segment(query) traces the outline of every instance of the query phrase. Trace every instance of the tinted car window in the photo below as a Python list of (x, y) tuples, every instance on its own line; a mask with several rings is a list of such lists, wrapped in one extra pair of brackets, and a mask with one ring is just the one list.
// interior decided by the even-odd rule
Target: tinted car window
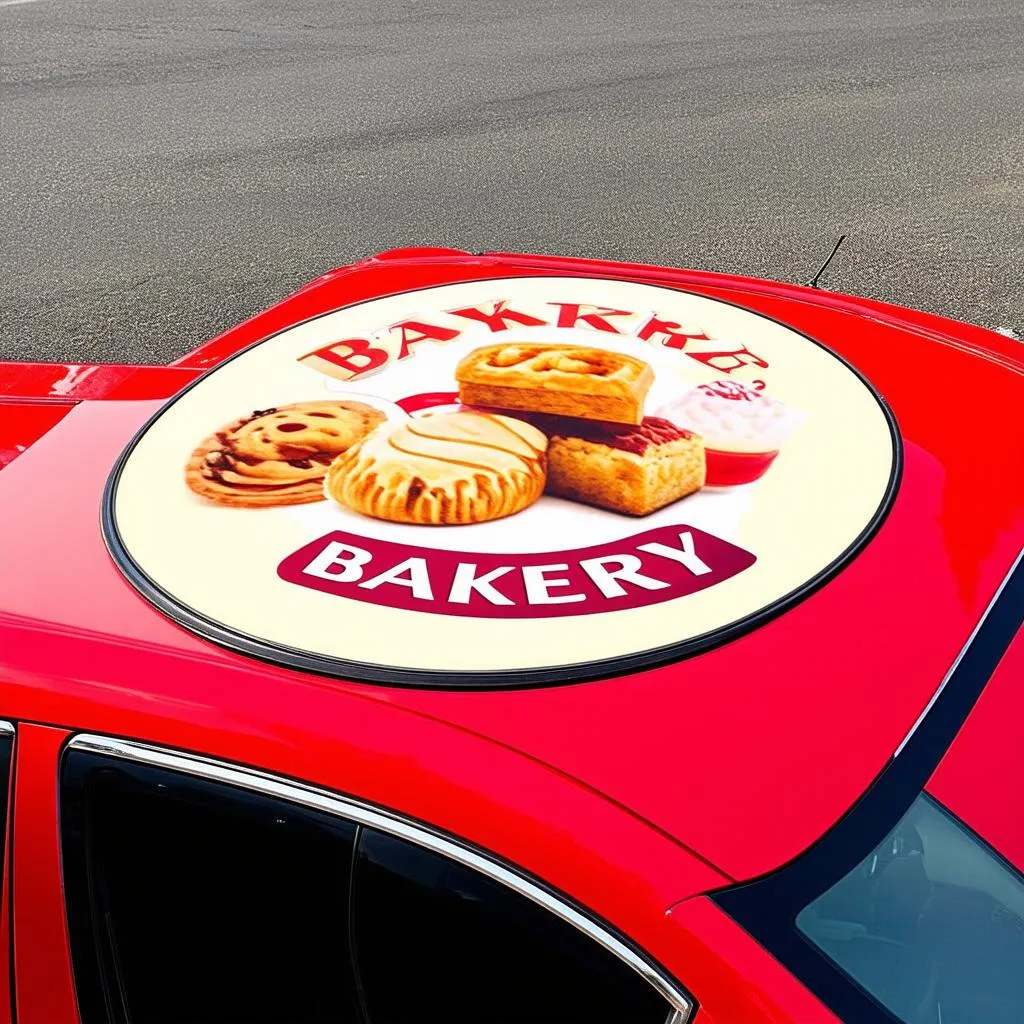
[(616, 1022), (620, 1024), (665, 1024), (670, 1008), (639, 975), (574, 928), (526, 898), (472, 870), (423, 849), (366, 828), (360, 834), (354, 878), (353, 928), (361, 986), (370, 1018), (379, 1024), (419, 1024), (426, 1020), (460, 1024), (518, 1024), (525, 1022)]
[(3, 872), (3, 864), (6, 847), (8, 800), (11, 779), (10, 774), (14, 740), (14, 728), (8, 722), (0, 721), (0, 828), (4, 829), (0, 837), (0, 877)]
[(75, 973), (83, 1024), (122, 1020), (137, 1024), (280, 1024), (357, 1021), (347, 936), (348, 889), (355, 825), (252, 793), (186, 776), (72, 751), (64, 763), (62, 803), (65, 884)]
[(63, 760), (61, 805), (64, 876), (75, 977), (83, 1024), (313, 1024), (396, 1024), (441, 1020), (449, 1024), (521, 1024), (526, 1022), (664, 1024), (672, 1010), (644, 978), (579, 930), (508, 887), (435, 853), (332, 815), (230, 785), (72, 747)]
[(922, 794), (886, 839), (859, 865), (809, 905), (796, 917), (799, 930), (903, 1023), (918, 1024), (1017, 1024), (1024, 1019), (1024, 883), (1020, 874), (934, 800)]

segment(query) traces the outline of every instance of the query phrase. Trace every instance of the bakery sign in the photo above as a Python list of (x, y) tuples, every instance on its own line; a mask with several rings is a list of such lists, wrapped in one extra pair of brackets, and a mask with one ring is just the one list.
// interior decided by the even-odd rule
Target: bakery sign
[(349, 678), (398, 684), (500, 686), (591, 678), (680, 658), (749, 628), (798, 598), (844, 562), (879, 522), (894, 488), (899, 448), (888, 412), (867, 383), (828, 348), (773, 320), (720, 301), (651, 285), (583, 278), (534, 277), (468, 282), (386, 296), (321, 315), (260, 342), (211, 370), (159, 412), (126, 451), (108, 486), (105, 524), (109, 547), (134, 585), (176, 620), (206, 637), (267, 660)]

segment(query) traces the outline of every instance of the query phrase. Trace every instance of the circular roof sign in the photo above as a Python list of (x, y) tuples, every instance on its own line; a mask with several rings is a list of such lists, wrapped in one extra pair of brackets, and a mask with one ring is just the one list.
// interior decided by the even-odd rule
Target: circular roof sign
[(382, 297), (316, 317), (255, 344), (211, 370), (159, 411), (125, 453), (108, 486), (104, 521), (108, 544), (126, 575), (144, 595), (185, 627), (236, 650), (285, 665), (358, 680), (425, 686), (512, 686), (599, 677), (674, 660), (749, 629), (810, 591), (854, 553), (879, 523), (895, 490), (900, 450), (891, 417), (873, 390), (848, 364), (817, 342), (760, 315), (722, 302), (662, 287), (587, 278), (530, 277), (453, 284)]

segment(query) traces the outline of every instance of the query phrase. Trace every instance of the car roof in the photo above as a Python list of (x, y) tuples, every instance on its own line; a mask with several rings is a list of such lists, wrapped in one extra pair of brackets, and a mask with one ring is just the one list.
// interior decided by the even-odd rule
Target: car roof
[[(370, 703), (395, 717), (404, 712), (527, 760), (546, 775), (580, 785), (685, 847), (727, 879), (749, 879), (789, 861), (833, 825), (870, 785), (929, 703), (1024, 544), (1018, 418), (1024, 391), (1024, 354), (1014, 343), (988, 331), (877, 303), (789, 285), (661, 268), (501, 254), (471, 256), (444, 249), (393, 252), (326, 275), (274, 308), (190, 354), (169, 370), (171, 395), (190, 371), (210, 369), (255, 341), (353, 301), (468, 280), (559, 277), (650, 283), (747, 309), (813, 339), (847, 360), (883, 400), (897, 431), (899, 459), (884, 507), (842, 562), (772, 614), (692, 652), (633, 670), (600, 671), (564, 685), (463, 690), (397, 686), (303, 673), (220, 648), (173, 623), (130, 586), (105, 549), (99, 518), (104, 488), (117, 459), (162, 401), (82, 401), (0, 474), (0, 501), (10, 527), (0, 555), (0, 608), (9, 654), (4, 673), (9, 685), (47, 691), (45, 721), (77, 726), (73, 713), (86, 692), (115, 706), (179, 717), (212, 750), (226, 732), (253, 736), (287, 729), (289, 741), (301, 747), (306, 730), (360, 751), (362, 762), (415, 773), (427, 757), (422, 749), (394, 750), (384, 722), (354, 735), (352, 708)], [(76, 638), (144, 670), (71, 671), (66, 660), (45, 669), (47, 640)], [(501, 799), (501, 781), (475, 772), (463, 785), (479, 799)], [(223, 572), (233, 557), (227, 550), (210, 572)]]

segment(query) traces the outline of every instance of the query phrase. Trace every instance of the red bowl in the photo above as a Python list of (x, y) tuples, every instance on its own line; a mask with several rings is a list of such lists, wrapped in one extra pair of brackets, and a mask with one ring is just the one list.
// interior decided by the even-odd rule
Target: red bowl
[(779, 453), (778, 450), (752, 453), (730, 452), (711, 449), (706, 449), (707, 472), (706, 486), (715, 487), (727, 487), (740, 485), (752, 482), (763, 476)]

